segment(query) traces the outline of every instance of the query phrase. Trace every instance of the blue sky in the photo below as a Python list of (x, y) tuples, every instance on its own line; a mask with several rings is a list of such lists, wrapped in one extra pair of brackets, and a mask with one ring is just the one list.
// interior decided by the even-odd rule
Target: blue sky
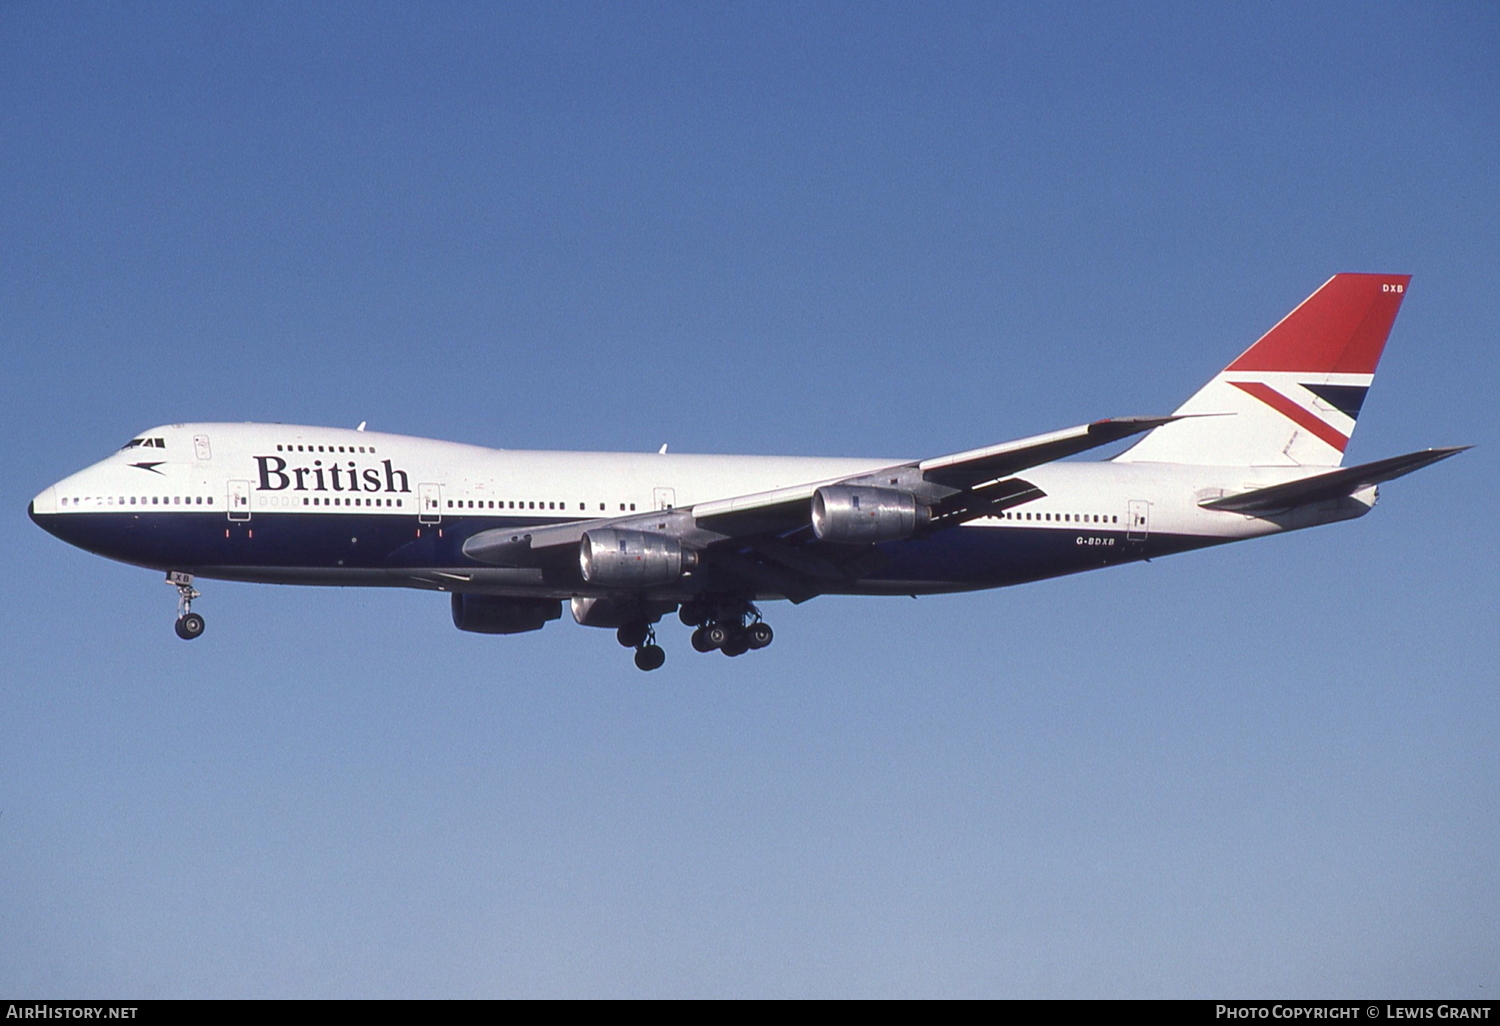
[[(1492, 5), (641, 5), (9, 5), (0, 11), (0, 419), (5, 435), (0, 743), (0, 993), (43, 996), (978, 995), (1001, 996), (1485, 996), (1500, 988), (1496, 538), (1495, 332), (1500, 325), (1500, 19)], [(510, 447), (913, 456), (948, 452), (1111, 415), (1168, 412), (1334, 271), (1415, 275), (1349, 458), (1472, 442), (1474, 452), (1386, 487), (1374, 515), (1351, 524), (998, 592), (918, 600), (827, 599), (771, 611), (777, 644), (743, 660), (696, 656), (674, 624), (663, 671), (639, 675), (609, 635), (563, 622), (514, 639), (457, 633), (441, 596), (208, 583), (205, 638), (186, 646), (172, 635), (173, 595), (155, 575), (71, 550), (25, 520), (30, 496), (158, 422), (258, 420), (354, 426)]]

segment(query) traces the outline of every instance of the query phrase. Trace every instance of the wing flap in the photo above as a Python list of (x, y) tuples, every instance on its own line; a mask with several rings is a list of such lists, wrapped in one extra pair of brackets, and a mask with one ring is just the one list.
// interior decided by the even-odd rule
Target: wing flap
[(987, 516), (992, 516), (1006, 509), (1045, 497), (1046, 493), (1031, 483), (1020, 478), (1008, 478), (983, 487), (958, 493), (934, 505), (930, 520), (924, 532), (928, 534)]

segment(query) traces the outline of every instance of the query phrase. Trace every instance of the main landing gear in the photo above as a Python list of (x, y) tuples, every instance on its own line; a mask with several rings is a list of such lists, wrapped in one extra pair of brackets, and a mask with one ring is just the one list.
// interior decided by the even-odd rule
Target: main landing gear
[(632, 647), (636, 649), (634, 660), (637, 667), (644, 672), (659, 669), (665, 663), (665, 652), (656, 642), (654, 627), (648, 623), (638, 621), (624, 624), (617, 631), (617, 640), (624, 647)]
[(772, 642), (774, 634), (769, 624), (765, 623), (754, 605), (746, 602), (717, 603), (695, 600), (682, 605), (678, 616), (685, 625), (696, 627), (691, 639), (692, 648), (700, 652), (720, 651), (727, 656), (739, 656), (748, 651), (764, 648)]
[(168, 571), (166, 581), (179, 590), (178, 615), (175, 625), (176, 634), (184, 640), (194, 640), (202, 634), (206, 626), (204, 618), (200, 615), (191, 611), (191, 603), (202, 595), (192, 585), (193, 577), (189, 574)]
[[(769, 646), (775, 635), (753, 604), (736, 599), (695, 599), (682, 604), (677, 613), (685, 626), (695, 627), (690, 644), (699, 652), (719, 651), (731, 657)], [(645, 620), (629, 620), (616, 630), (616, 639), (622, 647), (635, 649), (635, 665), (644, 672), (660, 668), (665, 663), (665, 653), (657, 642), (654, 626)]]

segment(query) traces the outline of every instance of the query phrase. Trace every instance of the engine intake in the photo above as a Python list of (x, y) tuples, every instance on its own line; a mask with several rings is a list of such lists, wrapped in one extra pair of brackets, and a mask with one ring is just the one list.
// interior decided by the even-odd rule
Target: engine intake
[(452, 614), (455, 627), (465, 631), (493, 634), (516, 634), (540, 629), (549, 621), (559, 619), (561, 615), (561, 601), (556, 599), (528, 599), (454, 593), (452, 597)]
[(624, 588), (644, 588), (672, 583), (697, 563), (697, 553), (683, 548), (677, 538), (635, 531), (601, 528), (584, 533), (580, 547), (580, 567), (584, 581), (598, 586)]
[(898, 540), (912, 536), (931, 517), (928, 508), (919, 504), (911, 493), (887, 489), (838, 485), (819, 488), (814, 495), (812, 505), (812, 525), (819, 540), (837, 543), (868, 543)]

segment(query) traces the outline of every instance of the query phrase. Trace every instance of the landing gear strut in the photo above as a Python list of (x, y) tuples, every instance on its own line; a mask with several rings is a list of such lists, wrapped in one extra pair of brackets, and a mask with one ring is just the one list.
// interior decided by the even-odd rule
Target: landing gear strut
[(178, 616), (175, 623), (175, 630), (178, 636), (184, 640), (194, 640), (202, 634), (206, 626), (204, 618), (200, 615), (191, 611), (191, 603), (202, 595), (192, 585), (193, 577), (189, 574), (168, 571), (166, 581), (177, 588), (179, 596), (178, 605)]
[(656, 643), (654, 627), (650, 624), (642, 621), (633, 621), (622, 625), (617, 631), (617, 641), (624, 647), (634, 647), (636, 651), (634, 659), (636, 666), (643, 671), (651, 671), (659, 668), (665, 663), (665, 651)]

